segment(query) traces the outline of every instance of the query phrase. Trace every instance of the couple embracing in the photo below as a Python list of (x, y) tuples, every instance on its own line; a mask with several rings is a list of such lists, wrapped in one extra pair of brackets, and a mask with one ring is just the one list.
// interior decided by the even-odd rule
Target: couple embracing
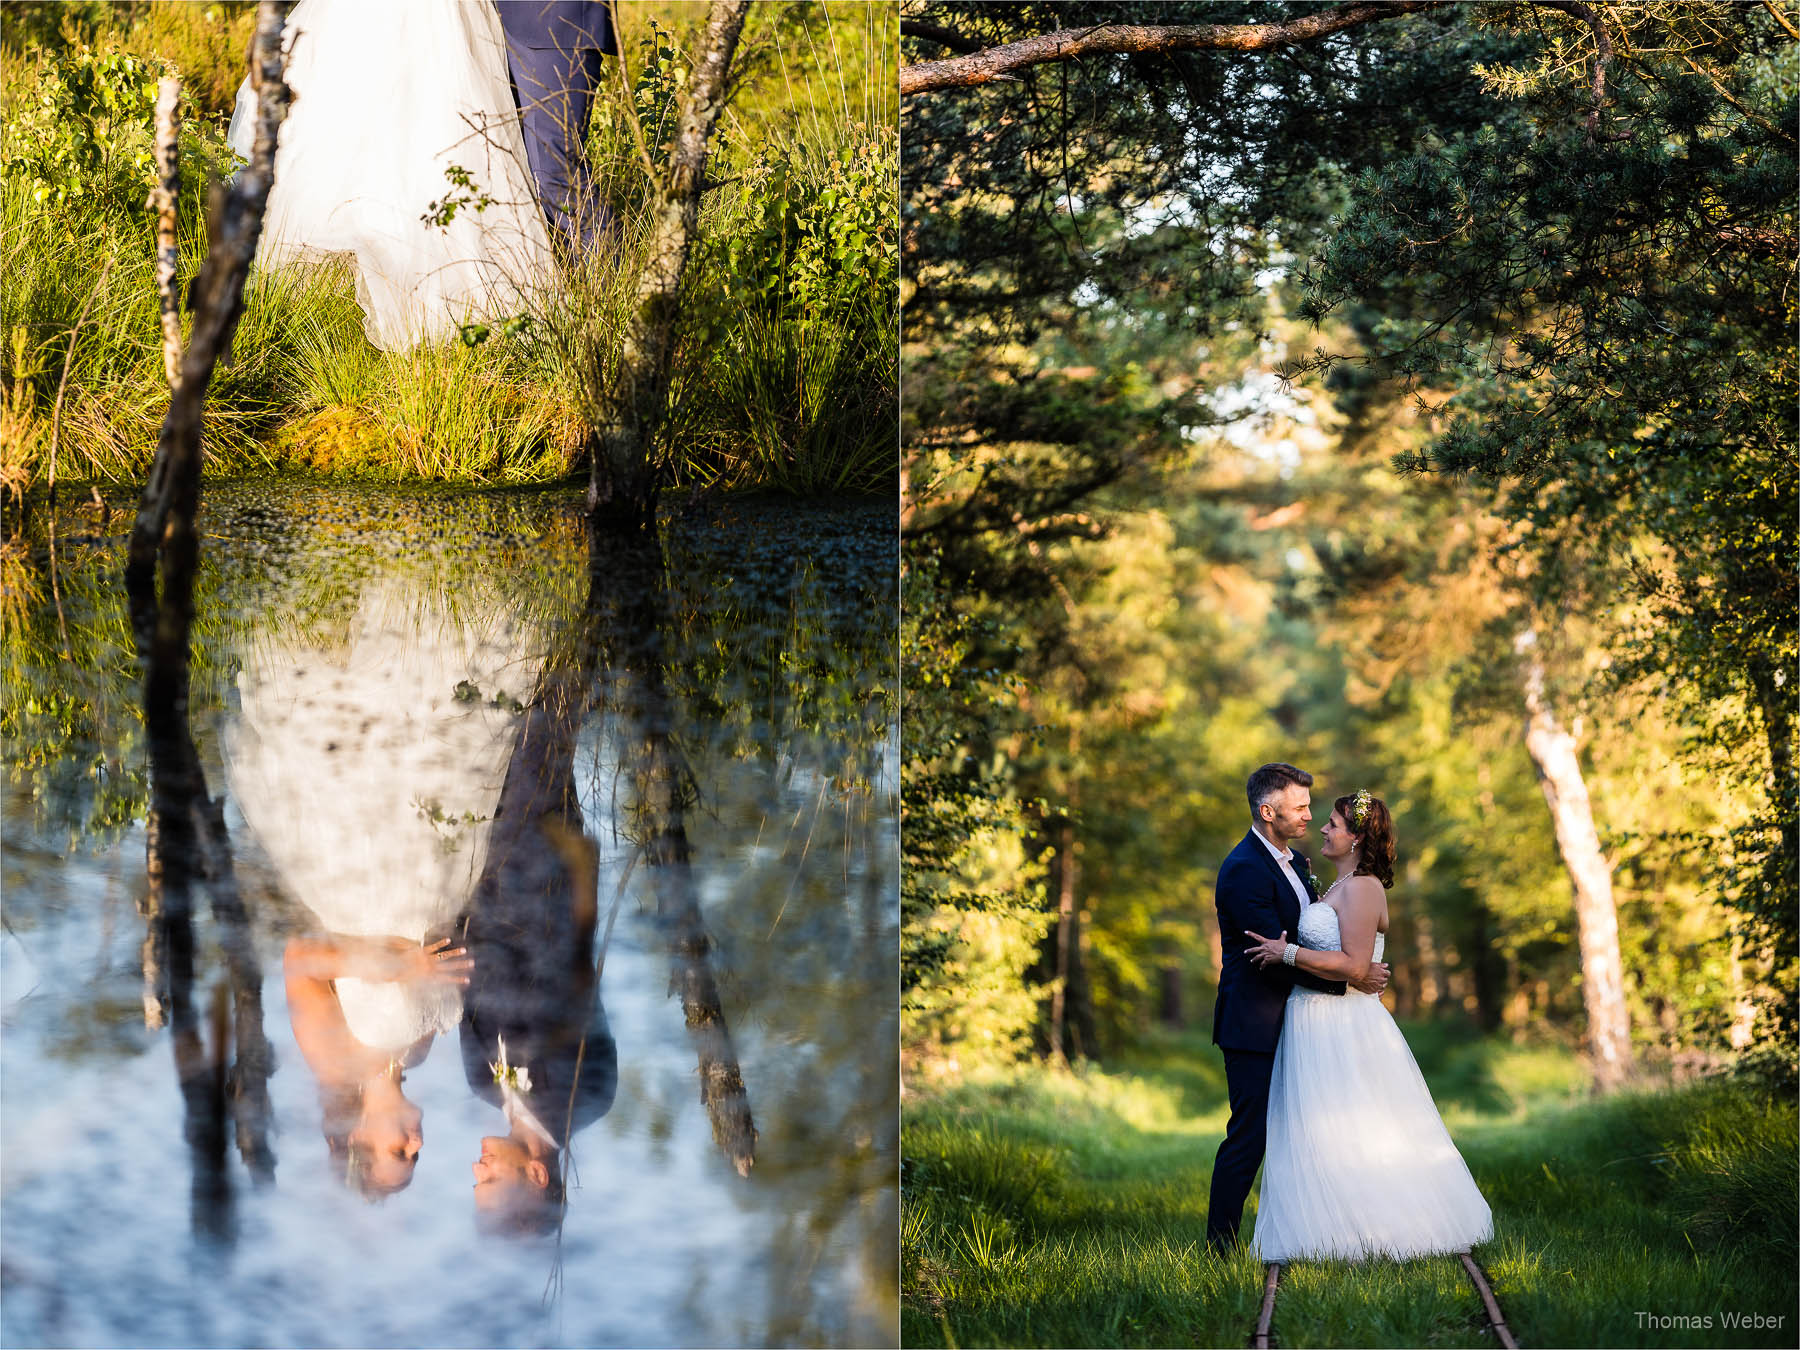
[(547, 639), (503, 606), (465, 597), (459, 608), (423, 575), (364, 582), (353, 610), (322, 635), (283, 634), (242, 651), (234, 711), (223, 728), (229, 794), (303, 928), (284, 944), (284, 991), (295, 1043), (317, 1084), (331, 1171), (350, 1189), (373, 1201), (408, 1187), (425, 1141), (421, 1109), (406, 1095), (406, 1078), (441, 1038), (456, 1040), (469, 1091), (497, 1111), (470, 1164), (476, 1223), (485, 1231), (525, 1237), (555, 1230), (565, 1207), (564, 1173), (573, 1135), (609, 1111), (617, 1086), (617, 1052), (598, 990), (591, 853), (576, 781), (575, 750), (587, 705), (581, 668), (543, 654)]
[(1260, 1164), (1264, 1179), (1252, 1243), (1261, 1260), (1394, 1258), (1460, 1253), (1492, 1236), (1492, 1214), (1446, 1131), (1406, 1042), (1379, 998), (1389, 974), (1382, 962), (1395, 857), (1393, 823), (1386, 804), (1365, 790), (1337, 798), (1321, 834), (1321, 855), (1336, 868), (1336, 880), (1320, 893), (1305, 856), (1293, 848), (1311, 823), (1311, 775), (1285, 762), (1256, 769), (1246, 785), (1253, 827), (1219, 868), (1216, 893), (1223, 954), (1213, 1035), (1224, 1054), (1231, 1114), (1212, 1177), (1208, 1219), (1208, 1248), (1223, 1253), (1236, 1241), (1245, 1201)]

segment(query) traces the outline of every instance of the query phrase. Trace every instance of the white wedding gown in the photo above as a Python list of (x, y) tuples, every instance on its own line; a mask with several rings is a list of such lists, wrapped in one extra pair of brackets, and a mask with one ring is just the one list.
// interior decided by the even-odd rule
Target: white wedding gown
[[(295, 96), (278, 138), (275, 177), (257, 257), (265, 268), (341, 254), (351, 258), (367, 336), (375, 346), (392, 352), (454, 335), (459, 323), (517, 314), (554, 270), (544, 217), (537, 203), (509, 82), (504, 39), (496, 10), (484, 0), (299, 0), (283, 32), (290, 54), (286, 78)], [(422, 222), (432, 203), (457, 192), (444, 171), (460, 165), (492, 203), (479, 211), (463, 205), (446, 228)], [(255, 97), (247, 81), (240, 88), (228, 139), (247, 159), (254, 139)]]
[[(1275, 1057), (1267, 1117), (1267, 1145), (1253, 1246), (1265, 1263), (1314, 1258), (1354, 1260), (1377, 1255), (1398, 1259), (1461, 1252), (1493, 1236), (1491, 1211), (1454, 1146), (1403, 1036), (1379, 998), (1350, 989), (1342, 997), (1297, 987), (1290, 994)], [(1337, 914), (1327, 903), (1312, 903), (1301, 913), (1295, 940), (1313, 950), (1341, 951)], [(1382, 959), (1386, 935), (1377, 934), (1373, 959)]]
[[(485, 845), (523, 703), (535, 682), (536, 662), (522, 658), (520, 634), (505, 620), (457, 621), (437, 602), (390, 582), (365, 589), (344, 642), (256, 647), (246, 654), (238, 680), (240, 708), (225, 730), (226, 777), (230, 794), (290, 895), (307, 906), (329, 933), (418, 939), (461, 914), (483, 863)], [(370, 1048), (393, 1051), (458, 1025), (463, 1007), (457, 986), (372, 981), (345, 977), (334, 983), (350, 1034)]]

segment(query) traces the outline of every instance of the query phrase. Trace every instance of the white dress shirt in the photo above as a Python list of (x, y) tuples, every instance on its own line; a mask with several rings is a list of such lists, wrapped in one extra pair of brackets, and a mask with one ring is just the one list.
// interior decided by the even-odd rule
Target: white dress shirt
[(1253, 828), (1252, 833), (1275, 858), (1298, 898), (1301, 910), (1303, 911), (1313, 902), (1292, 863), (1293, 854), (1290, 848), (1277, 849), (1260, 831)]

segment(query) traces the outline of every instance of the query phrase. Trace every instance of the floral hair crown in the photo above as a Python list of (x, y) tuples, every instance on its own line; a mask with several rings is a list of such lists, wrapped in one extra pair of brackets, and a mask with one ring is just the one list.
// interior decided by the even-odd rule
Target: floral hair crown
[(1366, 824), (1373, 799), (1370, 793), (1365, 789), (1360, 789), (1355, 795), (1351, 808), (1350, 824), (1354, 830), (1361, 831)]

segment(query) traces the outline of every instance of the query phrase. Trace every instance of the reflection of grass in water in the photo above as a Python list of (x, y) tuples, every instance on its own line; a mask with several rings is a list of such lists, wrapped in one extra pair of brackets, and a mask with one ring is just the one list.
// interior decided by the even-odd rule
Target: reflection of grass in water
[[(1203, 1250), (1211, 1163), (1227, 1117), (1218, 1052), (1198, 1035), (1158, 1037), (1121, 1069), (1072, 1075), (1025, 1068), (908, 1104), (905, 1132), (904, 1339), (907, 1344), (1241, 1344), (1256, 1314), (1262, 1271), (1248, 1254), (1219, 1263)], [(1707, 1085), (1592, 1102), (1569, 1094), (1581, 1071), (1568, 1051), (1467, 1040), (1431, 1027), (1408, 1027), (1433, 1090), (1478, 1087), (1451, 1121), (1459, 1146), (1495, 1212), (1498, 1237), (1480, 1253), (1513, 1330), (1525, 1344), (1789, 1344), (1791, 1331), (1724, 1329), (1719, 1309), (1787, 1313), (1795, 1303), (1795, 1108), (1734, 1085)], [(1473, 1291), (1451, 1259), (1407, 1263), (1297, 1264), (1284, 1276), (1275, 1329), (1286, 1344), (1490, 1345)], [(1639, 1327), (1638, 1311), (1714, 1315), (1711, 1330)], [(1484, 1109), (1485, 1079), (1507, 1090)]]
[[(209, 493), (196, 598), (193, 710), (204, 743), (209, 717), (226, 707), (239, 660), (254, 649), (308, 647), (330, 655), (349, 643), (361, 594), (376, 576), (394, 578), (397, 621), (519, 630), (536, 646), (574, 636), (587, 591), (585, 534), (566, 493), (455, 494), (276, 482), (222, 486)], [(773, 759), (784, 750), (856, 779), (890, 719), (868, 715), (883, 703), (861, 695), (889, 661), (885, 628), (873, 607), (853, 624), (810, 583), (776, 585), (767, 577), (732, 582), (730, 558), (672, 544), (664, 661), (682, 727), (707, 729), (689, 748), (704, 769), (738, 754)], [(15, 542), (1, 558), (10, 617), (0, 669), (0, 724), (12, 773), (29, 781), (45, 823), (104, 838), (143, 813), (140, 680), (117, 570), (122, 543), (73, 542), (63, 534), (59, 575), (73, 658), (65, 663), (41, 543), (33, 554)], [(756, 522), (727, 527), (727, 538), (745, 539), (760, 527)], [(62, 530), (94, 521), (64, 512)], [(130, 520), (120, 513), (110, 528), (121, 532)], [(522, 687), (504, 692), (522, 701), (531, 691)]]
[(43, 598), (44, 583), (29, 563), (24, 542), (16, 537), (0, 540), (0, 639), (9, 644), (22, 639), (31, 616)]

